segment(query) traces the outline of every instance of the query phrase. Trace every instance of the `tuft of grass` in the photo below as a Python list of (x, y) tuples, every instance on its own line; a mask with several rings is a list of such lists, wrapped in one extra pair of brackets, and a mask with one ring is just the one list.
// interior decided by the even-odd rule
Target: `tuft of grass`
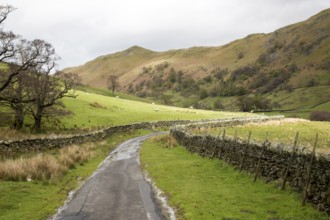
[(267, 184), (260, 180), (255, 183), (252, 182), (253, 177), (245, 173), (239, 173), (232, 167), (219, 160), (203, 158), (188, 152), (182, 147), (168, 148), (162, 143), (159, 143), (156, 139), (146, 141), (141, 150), (141, 166), (146, 169), (149, 175), (160, 189), (167, 195), (170, 205), (175, 208), (178, 219), (188, 219), (192, 220), (207, 219), (252, 219), (256, 220), (273, 219), (289, 220), (293, 219), (306, 220), (315, 219), (324, 220), (329, 218), (308, 205), (301, 207), (301, 198), (295, 193), (288, 189), (283, 191), (278, 189), (272, 184)]
[(40, 154), (36, 156), (37, 157), (27, 159), (26, 170), (27, 168), (28, 178), (35, 180), (39, 180), (43, 182), (47, 182), (48, 181), (52, 182), (54, 181), (58, 181), (66, 171), (60, 163), (52, 156), (50, 155)]
[(89, 105), (95, 108), (107, 109), (108, 108), (102, 105), (97, 102), (91, 102)]
[(6, 160), (0, 163), (0, 180), (19, 181), (25, 181), (38, 180), (44, 182), (51, 182), (58, 181), (65, 171), (64, 167), (58, 162), (54, 156), (43, 154), (39, 154), (35, 156), (30, 158), (23, 158)]
[(69, 168), (73, 168), (76, 164), (83, 165), (87, 160), (95, 155), (95, 153), (91, 150), (94, 148), (93, 144), (87, 144), (83, 146), (84, 147), (75, 145), (68, 147), (62, 148), (59, 153), (58, 160), (64, 167)]
[(175, 138), (171, 135), (161, 135), (154, 137), (151, 139), (155, 142), (161, 143), (164, 147), (168, 148), (172, 148), (177, 147), (179, 146)]
[(21, 181), (28, 181), (35, 180), (45, 182), (54, 182), (59, 181), (62, 176), (68, 171), (68, 169), (74, 168), (77, 164), (82, 165), (91, 158), (95, 156), (94, 148), (94, 144), (87, 144), (80, 146), (74, 145), (63, 148), (59, 150), (58, 155), (54, 155), (46, 153), (40, 154), (26, 158), (21, 157), (16, 159), (10, 159), (0, 162), (0, 180)]

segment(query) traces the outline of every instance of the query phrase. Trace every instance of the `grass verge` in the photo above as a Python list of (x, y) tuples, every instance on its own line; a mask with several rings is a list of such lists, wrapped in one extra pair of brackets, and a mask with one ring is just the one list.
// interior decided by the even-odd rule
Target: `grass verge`
[[(150, 131), (142, 130), (138, 130), (131, 133), (114, 135), (103, 142), (96, 145), (94, 153), (96, 154), (82, 165), (78, 164), (71, 169), (69, 169), (65, 175), (56, 182), (47, 182), (36, 180), (29, 182), (0, 181), (0, 220), (34, 219), (45, 219), (55, 213), (57, 207), (61, 206), (66, 199), (69, 191), (77, 188), (82, 181), (90, 176), (95, 170), (101, 161), (108, 155), (110, 150), (114, 148), (119, 143), (130, 138), (150, 133)], [(70, 165), (68, 161), (67, 163), (68, 167)], [(58, 157), (62, 157), (60, 153)]]
[(282, 191), (278, 189), (272, 184), (266, 184), (259, 179), (256, 183), (252, 183), (252, 177), (245, 173), (239, 173), (232, 167), (218, 160), (212, 160), (200, 157), (194, 154), (189, 153), (182, 147), (168, 147), (164, 141), (154, 140), (152, 139), (145, 142), (141, 150), (141, 155), (142, 167), (147, 170), (151, 178), (155, 181), (156, 185), (166, 193), (169, 199), (170, 205), (176, 208), (176, 213), (179, 219), (238, 219), (254, 219), (258, 220), (273, 219), (290, 220), (294, 219), (305, 220), (324, 220), (329, 218), (308, 205), (303, 207), (301, 205), (301, 200), (297, 194), (288, 190)]

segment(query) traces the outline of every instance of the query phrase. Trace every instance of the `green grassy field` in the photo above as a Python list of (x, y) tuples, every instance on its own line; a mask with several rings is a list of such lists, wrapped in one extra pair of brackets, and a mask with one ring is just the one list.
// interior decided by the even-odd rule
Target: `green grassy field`
[[(239, 126), (226, 128), (226, 135), (233, 138), (235, 136), (235, 132), (237, 131), (237, 135), (241, 140), (246, 140), (250, 131), (251, 131), (251, 141), (262, 143), (265, 139), (267, 131), (268, 133), (268, 140), (272, 143), (282, 143), (289, 146), (293, 145), (296, 132), (299, 132), (299, 136), (298, 145), (306, 147), (311, 150), (312, 150), (315, 139), (316, 133), (318, 133), (318, 137), (317, 152), (330, 153), (330, 122), (315, 122), (304, 120), (287, 119), (282, 121), (271, 121), (259, 124), (255, 123)], [(224, 128), (215, 128), (211, 129), (194, 130), (195, 132), (212, 134), (213, 135), (217, 135), (222, 132)]]
[[(51, 215), (55, 214), (56, 209), (63, 204), (67, 197), (68, 192), (78, 187), (80, 183), (94, 172), (101, 161), (108, 155), (110, 150), (119, 143), (130, 138), (143, 135), (150, 133), (150, 131), (138, 130), (132, 133), (126, 134), (117, 134), (107, 139), (106, 141), (99, 143), (97, 148), (95, 148), (95, 156), (87, 161), (83, 166), (78, 165), (74, 168), (69, 170), (59, 181), (51, 183), (46, 183), (38, 181), (33, 181), (29, 182), (23, 181), (18, 182), (8, 181), (0, 181), (0, 220), (35, 219), (33, 220), (41, 219), (45, 219)], [(56, 152), (48, 152), (51, 154), (56, 154)]]
[(155, 101), (145, 98), (143, 98), (125, 93), (121, 92), (115, 91), (114, 95), (111, 90), (106, 89), (102, 88), (98, 88), (89, 86), (81, 85), (82, 86), (78, 86), (76, 89), (80, 91), (89, 93), (93, 93), (106, 96), (113, 97), (119, 96), (120, 98), (125, 99), (136, 101), (144, 102), (147, 103), (151, 103)]
[[(315, 111), (330, 111), (330, 86), (316, 86), (314, 87), (308, 87), (300, 88), (296, 89), (291, 92), (284, 90), (279, 91), (266, 94), (262, 97), (269, 99), (272, 104), (276, 103), (280, 105), (280, 107), (273, 108), (273, 112), (267, 113), (266, 114), (274, 115), (275, 114), (283, 114), (287, 116), (291, 116), (309, 119), (310, 112)], [(202, 104), (212, 107), (215, 101), (219, 99), (223, 105), (227, 110), (238, 110), (236, 105), (236, 101), (237, 97), (209, 97), (205, 99), (198, 102)]]
[[(66, 107), (66, 111), (70, 111), (70, 115), (58, 116), (57, 118), (51, 117), (43, 118), (43, 128), (46, 133), (68, 133), (89, 129), (96, 129), (102, 127), (106, 127), (146, 121), (173, 120), (186, 120), (209, 119), (237, 117), (253, 116), (253, 114), (236, 112), (229, 112), (211, 111), (160, 105), (149, 100), (118, 93), (119, 97), (113, 97), (110, 91), (99, 89), (95, 89), (88, 87), (83, 87), (84, 91), (77, 90), (74, 94), (79, 95), (75, 98), (63, 98), (62, 101)], [(0, 122), (0, 129), (1, 139), (5, 140), (26, 137), (32, 137), (30, 130), (33, 124), (33, 119), (27, 116), (25, 120), (25, 127), (19, 132), (9, 129), (11, 121), (13, 121), (12, 114), (8, 114), (10, 111), (3, 106), (0, 110), (4, 120)], [(7, 112), (5, 116), (4, 112)]]
[[(248, 116), (253, 114), (229, 112), (210, 111), (175, 107), (153, 104), (146, 103), (101, 95), (92, 93), (77, 91), (78, 96), (76, 99), (66, 98), (63, 100), (68, 109), (74, 114), (67, 117), (63, 117), (61, 120), (66, 128), (73, 128), (75, 127), (84, 128), (100, 126), (107, 126), (132, 123), (136, 122), (166, 120), (205, 119)], [(92, 106), (94, 102), (94, 107)]]
[(142, 167), (147, 170), (149, 174), (159, 188), (163, 190), (168, 197), (170, 205), (175, 208), (179, 219), (199, 220), (200, 219), (244, 219), (263, 220), (267, 219), (296, 220), (324, 220), (329, 218), (308, 205), (303, 207), (301, 205), (301, 198), (295, 193), (289, 190), (282, 191), (278, 189), (272, 184), (266, 184), (259, 179), (256, 183), (252, 183), (253, 178), (249, 175), (244, 173), (239, 173), (232, 167), (218, 160), (212, 160), (200, 157), (194, 154), (189, 153), (182, 147), (166, 148), (157, 137), (155, 140), (148, 140), (143, 146), (141, 150), (141, 155)]

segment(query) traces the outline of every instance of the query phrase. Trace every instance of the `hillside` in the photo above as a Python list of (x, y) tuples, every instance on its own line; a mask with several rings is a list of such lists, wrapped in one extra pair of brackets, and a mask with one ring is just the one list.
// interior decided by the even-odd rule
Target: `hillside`
[[(213, 103), (205, 106), (206, 100), (212, 98), (223, 99), (222, 102), (235, 97), (250, 94), (259, 94), (264, 97), (269, 96), (277, 91), (287, 91), (292, 94), (297, 89), (307, 87), (324, 86), (328, 87), (330, 83), (330, 9), (327, 9), (305, 21), (284, 27), (268, 34), (253, 34), (220, 47), (196, 47), (185, 49), (162, 52), (156, 52), (135, 46), (124, 51), (99, 57), (81, 66), (64, 69), (65, 72), (71, 72), (79, 74), (82, 78), (82, 83), (92, 86), (106, 88), (106, 80), (109, 75), (118, 75), (121, 90), (143, 97), (154, 97), (166, 104), (185, 106), (192, 106), (204, 108), (214, 108)], [(318, 105), (325, 102), (330, 99), (328, 96), (310, 105)], [(280, 109), (286, 109), (290, 107), (281, 105)], [(227, 105), (221, 104), (222, 108), (229, 109)]]

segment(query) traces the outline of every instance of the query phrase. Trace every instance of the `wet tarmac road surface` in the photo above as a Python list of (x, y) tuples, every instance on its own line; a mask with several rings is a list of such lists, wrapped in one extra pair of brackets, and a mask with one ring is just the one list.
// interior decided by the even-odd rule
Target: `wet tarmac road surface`
[(61, 210), (53, 219), (58, 220), (78, 220), (82, 219), (87, 220), (100, 220), (104, 219), (111, 220), (145, 220), (143, 219), (161, 220), (165, 219), (161, 213), (161, 209), (155, 200), (150, 186), (146, 181), (141, 170), (139, 160), (138, 153), (141, 142), (151, 137), (162, 133), (156, 133), (131, 139), (121, 144), (106, 158), (98, 169), (73, 196), (73, 197)]

